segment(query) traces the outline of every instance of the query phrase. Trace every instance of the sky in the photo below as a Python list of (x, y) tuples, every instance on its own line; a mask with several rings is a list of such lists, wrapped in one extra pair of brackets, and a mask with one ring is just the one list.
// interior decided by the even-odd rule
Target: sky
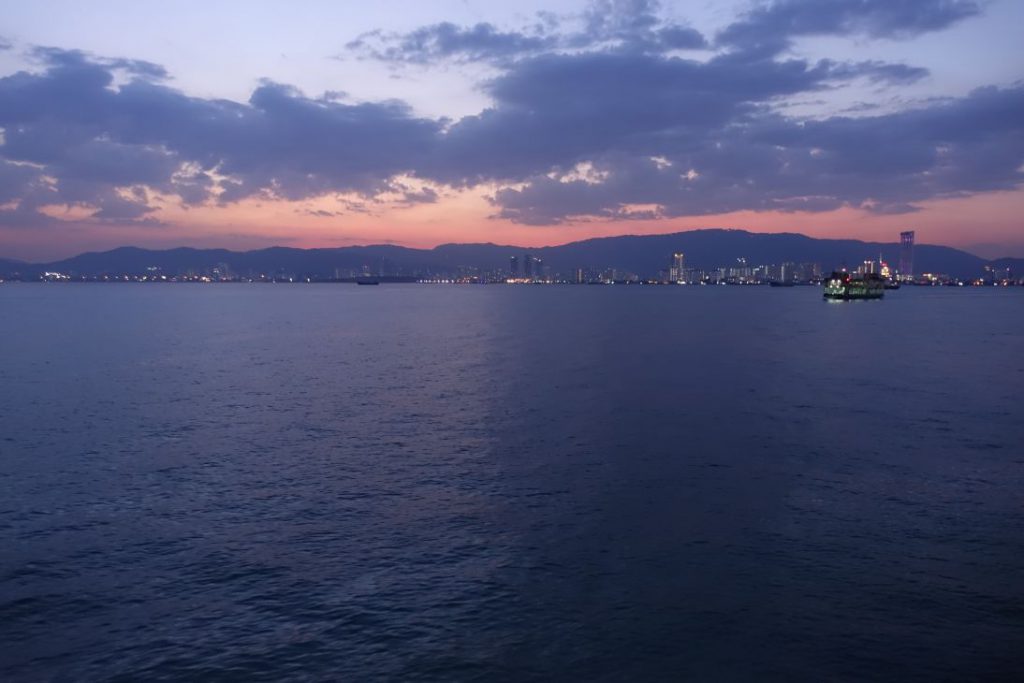
[(1020, 0), (598, 0), (498, 3), (482, 0), (363, 2), (38, 1), (7, 5), (0, 21), (0, 257), (42, 261), (119, 246), (256, 248), (273, 245), (313, 247), (382, 243), (427, 247), (451, 241), (541, 246), (606, 235), (660, 233), (715, 227), (894, 242), (900, 230), (914, 229), (920, 243), (949, 244), (987, 257), (1024, 256), (1024, 54), (1019, 38), (1024, 5)]

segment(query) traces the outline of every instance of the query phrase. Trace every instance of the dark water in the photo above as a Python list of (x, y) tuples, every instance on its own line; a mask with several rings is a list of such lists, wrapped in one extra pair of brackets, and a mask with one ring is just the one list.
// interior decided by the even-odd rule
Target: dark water
[(0, 679), (154, 679), (626, 680), (877, 680), (1010, 679), (1024, 670), (1024, 290), (902, 289), (880, 302), (825, 304), (817, 289), (589, 287), (262, 285), (2, 285), (0, 297)]

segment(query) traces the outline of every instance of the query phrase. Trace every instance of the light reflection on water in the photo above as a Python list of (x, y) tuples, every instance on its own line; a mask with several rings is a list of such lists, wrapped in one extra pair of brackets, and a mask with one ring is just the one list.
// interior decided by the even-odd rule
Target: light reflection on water
[(312, 677), (426, 679), (836, 678), (983, 677), (1019, 670), (1024, 611), (1021, 519), (1024, 359), (1024, 291), (902, 289), (879, 301), (825, 306), (817, 289), (592, 287), (261, 285), (5, 285), (0, 288), (0, 525), (5, 539), (0, 602), (0, 676), (6, 679), (73, 678)]

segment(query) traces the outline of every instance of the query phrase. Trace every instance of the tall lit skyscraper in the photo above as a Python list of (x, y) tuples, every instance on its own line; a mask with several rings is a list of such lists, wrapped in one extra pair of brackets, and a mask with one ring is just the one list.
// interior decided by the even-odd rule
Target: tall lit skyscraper
[(900, 233), (899, 275), (903, 278), (912, 278), (914, 273), (914, 261), (913, 257), (915, 236), (915, 231), (905, 231)]
[(513, 280), (519, 276), (519, 271), (518, 256), (510, 256), (510, 276)]
[(528, 253), (523, 255), (522, 262), (522, 276), (527, 279), (532, 278), (533, 274), (533, 260), (532, 256)]
[(674, 282), (679, 282), (684, 278), (685, 264), (685, 257), (683, 252), (677, 252), (673, 254), (672, 261), (669, 272), (669, 281)]

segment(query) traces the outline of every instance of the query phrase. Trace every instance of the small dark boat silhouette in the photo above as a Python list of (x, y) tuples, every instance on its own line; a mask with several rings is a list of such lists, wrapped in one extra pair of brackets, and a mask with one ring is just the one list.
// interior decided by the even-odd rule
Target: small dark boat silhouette
[(376, 277), (365, 276), (356, 279), (356, 285), (380, 285), (380, 279)]

